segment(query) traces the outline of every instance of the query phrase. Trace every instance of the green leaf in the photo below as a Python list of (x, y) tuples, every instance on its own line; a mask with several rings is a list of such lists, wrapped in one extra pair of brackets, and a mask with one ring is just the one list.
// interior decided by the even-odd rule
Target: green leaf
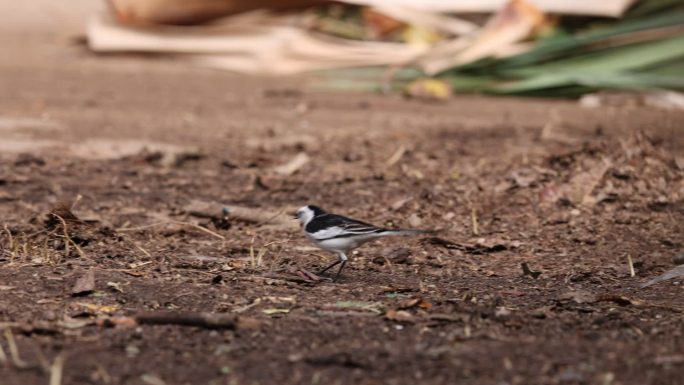
[(543, 65), (533, 66), (513, 71), (507, 71), (507, 74), (517, 76), (528, 76), (549, 74), (556, 75), (560, 72), (564, 73), (611, 72), (636, 69), (675, 59), (684, 56), (684, 34), (679, 37), (615, 48), (597, 53), (588, 54), (557, 61)]
[(540, 42), (534, 50), (502, 60), (496, 66), (500, 68), (506, 67), (510, 68), (522, 66), (539, 62), (560, 56), (567, 56), (573, 53), (578, 49), (607, 39), (613, 37), (646, 30), (674, 26), (681, 26), (684, 16), (684, 12), (680, 11), (666, 13), (643, 19), (620, 22), (616, 23), (614, 26), (606, 27), (570, 36), (566, 38), (559, 37)]

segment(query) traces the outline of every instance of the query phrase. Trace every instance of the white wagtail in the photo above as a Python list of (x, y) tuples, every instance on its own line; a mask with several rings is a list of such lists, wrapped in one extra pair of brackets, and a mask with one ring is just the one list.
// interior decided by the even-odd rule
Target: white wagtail
[(348, 259), (347, 253), (369, 241), (386, 236), (397, 236), (427, 234), (435, 232), (431, 230), (399, 229), (388, 229), (379, 227), (360, 221), (339, 215), (328, 213), (317, 206), (309, 205), (297, 209), (296, 218), (300, 220), (303, 225), (304, 232), (311, 241), (323, 250), (335, 252), (339, 259), (318, 273), (320, 275), (336, 265), (341, 264), (334, 279), (338, 278)]

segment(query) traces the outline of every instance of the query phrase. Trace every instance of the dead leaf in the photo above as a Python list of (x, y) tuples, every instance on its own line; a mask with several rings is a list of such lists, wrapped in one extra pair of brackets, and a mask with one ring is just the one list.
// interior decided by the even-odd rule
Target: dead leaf
[(509, 241), (504, 239), (496, 238), (479, 238), (475, 240), (475, 245), (466, 245), (466, 249), (471, 252), (475, 253), (480, 252), (494, 252), (501, 251), (514, 248), (517, 248), (522, 244), (518, 241)]
[(113, 282), (112, 282), (111, 281), (106, 283), (107, 287), (109, 287), (118, 292), (122, 293), (124, 292), (121, 286), (121, 283)]
[(15, 288), (14, 286), (0, 285), (0, 290), (11, 290)]
[(370, 7), (364, 7), (361, 12), (362, 17), (365, 25), (369, 27), (375, 37), (384, 37), (395, 32), (404, 26), (404, 23), (374, 9)]
[(411, 323), (415, 322), (415, 318), (412, 314), (407, 311), (403, 310), (388, 310), (385, 314), (385, 318), (392, 321), (401, 322), (407, 322)]
[(501, 307), (497, 307), (494, 314), (497, 317), (504, 317), (508, 316), (512, 313), (510, 309), (506, 308), (507, 307), (499, 306)]
[(76, 281), (71, 292), (73, 296), (78, 296), (85, 295), (89, 294), (93, 292), (95, 288), (95, 276), (93, 270), (88, 270), (76, 280)]
[(390, 206), (392, 210), (396, 210), (395, 211), (399, 210), (403, 207), (404, 207), (406, 203), (410, 202), (413, 198), (412, 197), (408, 197), (406, 198), (400, 199), (395, 202)]
[(421, 218), (415, 213), (414, 213), (409, 216), (408, 221), (411, 227), (416, 228), (420, 227), (421, 226), (423, 222)]
[(528, 169), (522, 169), (520, 170), (516, 170), (511, 173), (511, 178), (517, 187), (526, 188), (534, 185), (537, 181), (538, 177), (532, 170)]
[(585, 170), (574, 175), (566, 184), (559, 186), (548, 186), (543, 189), (542, 196), (542, 201), (548, 203), (555, 203), (562, 199), (566, 199), (575, 204), (581, 204), (587, 206), (591, 206), (597, 203), (597, 199), (591, 195), (594, 190), (603, 179), (603, 177), (613, 164), (610, 159), (605, 158), (600, 160), (594, 160), (590, 161), (585, 164)]
[(296, 156), (286, 163), (279, 166), (274, 167), (273, 170), (276, 173), (283, 176), (289, 176), (297, 172), (303, 166), (310, 161), (310, 157), (304, 152), (299, 152)]
[(407, 44), (415, 46), (429, 48), (440, 41), (443, 40), (444, 36), (433, 28), (414, 25), (410, 25), (402, 31), (401, 37)]
[(507, 51), (516, 52), (519, 48), (515, 45), (520, 42), (548, 24), (550, 20), (537, 7), (528, 1), (520, 0), (508, 1), (498, 12), (491, 16), (485, 26), (472, 35), (453, 40), (433, 50), (422, 58), (420, 63), (423, 70), (429, 74), (434, 74), (453, 67), (487, 57), (498, 56)]
[(438, 100), (448, 100), (452, 95), (451, 86), (442, 80), (426, 78), (420, 78), (413, 81), (406, 86), (405, 95), (410, 97), (423, 99)]
[(411, 298), (400, 302), (398, 308), (398, 309), (402, 310), (409, 309), (414, 307), (418, 307), (425, 310), (428, 310), (432, 308), (432, 306), (433, 305), (419, 297), (415, 297), (417, 298)]
[(411, 250), (407, 248), (384, 248), (381, 253), (382, 255), (387, 257), (393, 264), (403, 264), (408, 263), (411, 256)]
[(369, 311), (380, 314), (382, 313), (381, 309), (383, 306), (381, 303), (377, 302), (350, 301), (339, 301), (335, 303), (335, 308), (352, 308)]
[(684, 171), (684, 157), (680, 156), (675, 156), (674, 160), (675, 164), (679, 170)]

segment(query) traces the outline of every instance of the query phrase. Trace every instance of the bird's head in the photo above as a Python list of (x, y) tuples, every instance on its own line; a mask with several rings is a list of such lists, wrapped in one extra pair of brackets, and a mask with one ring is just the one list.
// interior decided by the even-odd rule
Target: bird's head
[(296, 211), (295, 218), (300, 220), (301, 223), (305, 225), (314, 218), (314, 217), (325, 213), (322, 209), (317, 206), (313, 205), (308, 205), (300, 208)]

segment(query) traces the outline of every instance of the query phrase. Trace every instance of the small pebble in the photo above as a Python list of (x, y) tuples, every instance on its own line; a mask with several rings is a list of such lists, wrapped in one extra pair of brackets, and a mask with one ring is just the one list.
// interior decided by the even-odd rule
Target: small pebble
[(679, 252), (681, 253), (676, 253), (673, 258), (673, 263), (676, 265), (683, 265), (684, 263), (684, 252)]
[(422, 220), (417, 214), (413, 213), (408, 219), (410, 225), (415, 228), (416, 227), (420, 227), (422, 224)]

